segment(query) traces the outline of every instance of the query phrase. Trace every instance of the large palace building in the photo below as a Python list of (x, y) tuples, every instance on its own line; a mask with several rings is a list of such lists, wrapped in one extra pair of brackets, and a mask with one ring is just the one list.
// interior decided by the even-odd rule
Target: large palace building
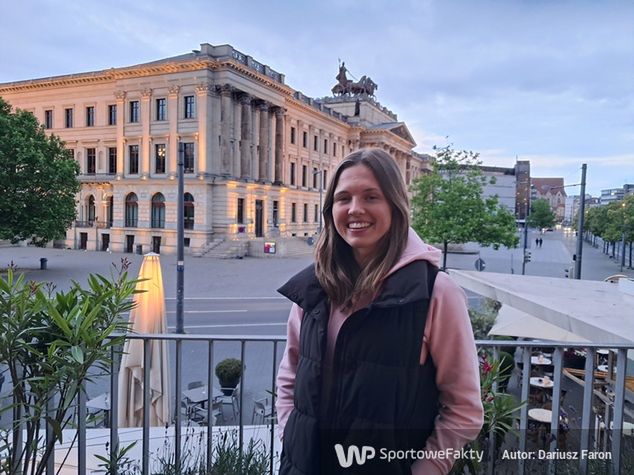
[(345, 65), (341, 66), (332, 97), (312, 99), (286, 85), (284, 75), (227, 45), (202, 44), (199, 51), (134, 66), (0, 84), (0, 95), (14, 107), (32, 112), (47, 130), (63, 139), (80, 165), (81, 192), (78, 197), (78, 219), (66, 234), (65, 247), (94, 250), (175, 252), (177, 229), (177, 161), (180, 154), (184, 163), (185, 183), (184, 206), (185, 244), (192, 253), (203, 253), (220, 241), (253, 241), (258, 249), (266, 240), (313, 236), (320, 225), (320, 186), (325, 188), (339, 161), (347, 154), (362, 147), (380, 147), (389, 153), (399, 166), (407, 183), (427, 168), (426, 157), (413, 152), (414, 141), (405, 124), (373, 99), (375, 84), (364, 76), (358, 83), (347, 79)]

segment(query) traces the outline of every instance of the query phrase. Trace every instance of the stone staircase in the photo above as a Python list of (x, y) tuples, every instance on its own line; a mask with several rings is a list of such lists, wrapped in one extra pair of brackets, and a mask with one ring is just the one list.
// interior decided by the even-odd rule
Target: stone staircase
[(241, 258), (247, 255), (248, 252), (249, 242), (241, 240), (233, 240), (215, 239), (204, 246), (200, 253), (194, 254), (198, 257), (203, 257), (224, 259)]

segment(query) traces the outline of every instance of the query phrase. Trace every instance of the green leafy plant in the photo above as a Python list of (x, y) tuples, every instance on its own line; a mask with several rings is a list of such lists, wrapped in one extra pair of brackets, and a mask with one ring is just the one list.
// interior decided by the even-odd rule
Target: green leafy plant
[(136, 446), (137, 441), (135, 441), (123, 448), (117, 447), (111, 452), (109, 448), (109, 443), (106, 443), (106, 456), (96, 455), (94, 456), (103, 463), (97, 465), (102, 469), (95, 472), (97, 473), (103, 473), (106, 475), (133, 475), (140, 474), (140, 469), (138, 461), (132, 459), (127, 455), (130, 450)]
[[(42, 474), (56, 443), (62, 441), (62, 431), (74, 424), (75, 402), (84, 382), (90, 381), (90, 371), (96, 368), (106, 372), (109, 368), (112, 349), (119, 350), (125, 337), (112, 335), (127, 330), (128, 324), (119, 317), (132, 308), (136, 281), (128, 279), (127, 270), (129, 263), (123, 259), (121, 265), (110, 279), (99, 275), (90, 275), (86, 289), (74, 282), (69, 291), (53, 294), (45, 285), (26, 281), (23, 275), (16, 276), (10, 268), (5, 278), (0, 278), (0, 364), (4, 364), (11, 381), (10, 392), (14, 404), (0, 408), (0, 414), (9, 411), (14, 412), (13, 425), (7, 430), (0, 430), (0, 435), (8, 449), (3, 473), (31, 475)], [(54, 435), (50, 440), (44, 440), (43, 433), (46, 427), (51, 428)], [(23, 430), (23, 446), (16, 443)]]
[[(516, 431), (513, 426), (515, 415), (527, 401), (517, 402), (514, 396), (500, 391), (500, 386), (506, 384), (510, 375), (508, 371), (508, 360), (504, 358), (494, 360), (489, 351), (483, 349), (480, 353), (480, 376), (481, 398), (484, 410), (484, 423), (481, 431), (476, 439), (466, 447), (476, 450), (487, 451), (489, 438), (492, 434), (496, 441), (496, 447), (499, 448), (507, 433)], [(455, 464), (451, 473), (456, 474), (462, 474), (466, 467), (472, 475), (478, 473), (480, 467), (477, 458), (460, 458)], [(497, 389), (494, 389), (497, 384)]]
[(251, 439), (242, 452), (240, 451), (235, 431), (227, 431), (220, 434), (218, 442), (214, 447), (212, 471), (207, 475), (265, 475), (268, 471), (270, 460), (269, 455), (262, 441)]
[(221, 388), (235, 388), (240, 380), (242, 373), (242, 366), (240, 360), (233, 358), (227, 358), (218, 363), (215, 368), (215, 373), (219, 380)]

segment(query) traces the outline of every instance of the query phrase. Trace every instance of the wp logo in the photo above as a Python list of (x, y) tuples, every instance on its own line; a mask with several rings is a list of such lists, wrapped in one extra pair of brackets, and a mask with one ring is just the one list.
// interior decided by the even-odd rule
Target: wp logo
[(347, 454), (341, 444), (335, 444), (335, 450), (339, 464), (343, 468), (347, 468), (351, 466), (355, 460), (358, 465), (363, 465), (366, 461), (374, 458), (376, 454), (375, 448), (368, 446), (364, 446), (360, 448), (355, 445), (348, 446)]

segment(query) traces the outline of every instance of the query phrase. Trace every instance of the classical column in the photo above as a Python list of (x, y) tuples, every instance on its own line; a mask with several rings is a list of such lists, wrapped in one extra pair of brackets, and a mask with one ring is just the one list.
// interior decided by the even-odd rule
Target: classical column
[[(242, 131), (241, 133), (242, 125), (242, 106), (239, 100), (234, 100), (233, 103), (234, 116), (233, 127), (233, 132), (231, 141), (232, 145), (232, 176), (239, 178), (241, 175), (241, 139)], [(237, 95), (235, 99), (240, 98)]]
[(178, 131), (178, 124), (179, 86), (173, 86), (169, 88), (168, 99), (169, 138), (168, 162), (166, 172), (172, 176), (177, 176), (177, 164), (179, 140)]
[(212, 115), (211, 106), (211, 100), (210, 96), (212, 92), (212, 85), (209, 83), (203, 83), (196, 86), (197, 102), (198, 136), (198, 157), (196, 169), (198, 174), (204, 174), (208, 171), (210, 166), (211, 146), (207, 125)]
[(232, 87), (226, 84), (221, 87), (221, 155), (222, 173), (228, 175), (232, 173), (230, 134), (231, 134), (233, 115), (232, 96)]
[(258, 149), (260, 138), (260, 113), (257, 107), (251, 107), (252, 117), (252, 128), (251, 126), (252, 133), (251, 156), (251, 177), (256, 181), (259, 177), (259, 149)]
[(283, 108), (280, 107), (275, 110), (276, 125), (275, 134), (275, 155), (274, 178), (274, 182), (279, 184), (282, 180), (282, 161), (283, 157), (284, 135), (284, 120), (285, 112)]
[(125, 105), (126, 91), (116, 91), (115, 94), (117, 111), (116, 109), (116, 126), (117, 148), (117, 180), (125, 176), (124, 163), (125, 165), (125, 141), (124, 132), (125, 110)]
[(271, 181), (268, 173), (268, 165), (270, 161), (270, 128), (269, 103), (263, 103), (259, 105), (260, 117), (260, 125), (259, 140), (260, 144), (259, 155), (259, 180)]
[(214, 86), (210, 91), (211, 103), (211, 167), (209, 171), (214, 174), (222, 174), (221, 153), (221, 105), (218, 87)]
[(150, 103), (152, 95), (152, 89), (146, 88), (141, 93), (141, 107), (140, 116), (142, 127), (142, 133), (140, 157), (140, 170), (139, 170), (141, 177), (147, 178), (150, 174), (150, 132), (151, 110)]
[(241, 120), (241, 130), (240, 155), (241, 159), (240, 166), (240, 178), (251, 178), (251, 158), (252, 130), (252, 114), (251, 105), (252, 99), (248, 94), (244, 94), (240, 97), (241, 109), (242, 107)]

